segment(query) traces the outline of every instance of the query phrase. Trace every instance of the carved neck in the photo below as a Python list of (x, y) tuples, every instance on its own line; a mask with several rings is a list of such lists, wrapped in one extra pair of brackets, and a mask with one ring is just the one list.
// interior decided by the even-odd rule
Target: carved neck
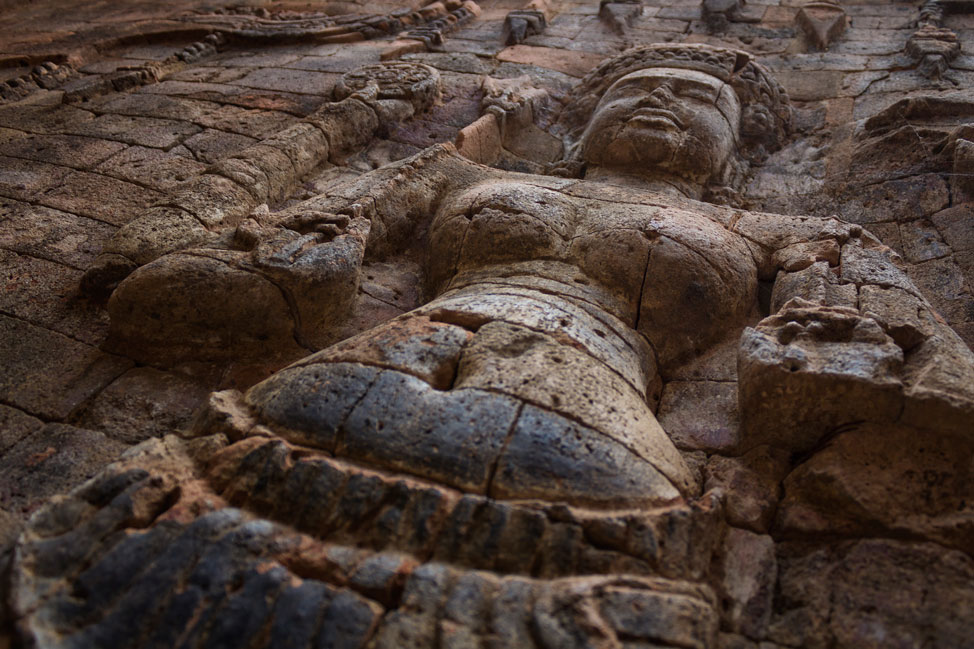
[(700, 200), (703, 193), (702, 184), (689, 181), (683, 177), (655, 170), (651, 173), (628, 172), (620, 169), (588, 165), (585, 174), (585, 179), (604, 183), (643, 189), (652, 192)]

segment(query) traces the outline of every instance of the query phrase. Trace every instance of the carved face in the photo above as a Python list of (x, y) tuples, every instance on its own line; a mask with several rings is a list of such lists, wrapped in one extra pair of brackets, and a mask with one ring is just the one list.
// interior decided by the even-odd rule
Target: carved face
[(722, 170), (729, 156), (736, 148), (741, 106), (734, 91), (719, 79), (699, 71), (668, 68), (649, 68), (628, 74), (616, 81), (604, 94), (582, 138), (583, 156), (589, 164), (643, 173), (657, 169), (695, 181), (704, 182)]

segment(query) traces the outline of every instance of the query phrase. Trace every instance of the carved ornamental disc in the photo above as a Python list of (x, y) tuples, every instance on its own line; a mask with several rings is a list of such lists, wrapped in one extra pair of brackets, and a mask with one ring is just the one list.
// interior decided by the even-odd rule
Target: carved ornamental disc
[(440, 95), (440, 76), (436, 70), (426, 65), (405, 61), (392, 61), (362, 66), (344, 74), (335, 87), (334, 91), (336, 99), (341, 100), (358, 91), (364, 90), (372, 82), (378, 84), (378, 99), (398, 99), (411, 102), (418, 113), (427, 110)]

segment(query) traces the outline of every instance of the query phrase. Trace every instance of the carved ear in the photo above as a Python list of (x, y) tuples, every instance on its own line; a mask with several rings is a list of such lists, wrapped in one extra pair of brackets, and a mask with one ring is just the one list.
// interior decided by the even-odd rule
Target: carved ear
[(779, 136), (774, 117), (766, 105), (753, 103), (746, 106), (742, 112), (740, 124), (740, 136), (746, 152), (759, 148), (767, 150), (773, 149)]
[(709, 203), (734, 207), (741, 207), (741, 190), (746, 180), (748, 171), (750, 166), (740, 153), (735, 153), (729, 157), (722, 170), (711, 178), (705, 188), (703, 200)]

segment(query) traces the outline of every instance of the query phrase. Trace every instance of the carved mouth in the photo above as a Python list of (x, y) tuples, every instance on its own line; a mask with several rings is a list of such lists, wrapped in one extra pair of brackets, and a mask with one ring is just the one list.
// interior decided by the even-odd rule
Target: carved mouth
[(637, 122), (652, 125), (666, 125), (682, 129), (684, 125), (680, 119), (671, 111), (659, 108), (643, 108), (636, 111), (628, 122)]

